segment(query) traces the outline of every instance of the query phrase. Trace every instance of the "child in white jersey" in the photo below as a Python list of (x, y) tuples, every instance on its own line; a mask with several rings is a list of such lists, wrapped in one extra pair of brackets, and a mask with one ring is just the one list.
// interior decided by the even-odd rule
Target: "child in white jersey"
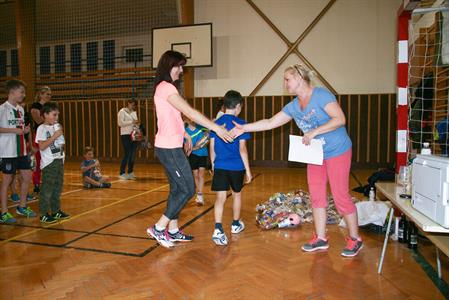
[(25, 99), (25, 83), (19, 80), (14, 79), (6, 82), (6, 88), (8, 95), (8, 99), (0, 107), (0, 153), (1, 163), (0, 168), (3, 174), (3, 178), (0, 191), (1, 207), (0, 223), (15, 223), (16, 219), (8, 212), (7, 201), (7, 191), (15, 173), (18, 169), (22, 178), (21, 185), (21, 193), (20, 202), (16, 209), (17, 214), (29, 217), (35, 217), (36, 215), (26, 203), (27, 192), (31, 181), (31, 170), (30, 161), (26, 149), (25, 134), (29, 133), (30, 127), (25, 125), (23, 107), (19, 104)]
[(60, 196), (62, 191), (64, 171), (64, 140), (62, 128), (58, 123), (59, 110), (57, 104), (53, 102), (44, 103), (42, 110), (44, 121), (37, 129), (35, 141), (39, 146), (41, 161), (40, 167), (42, 171), (42, 187), (39, 196), (39, 201), (40, 219), (41, 223), (53, 223), (61, 219), (67, 219), (71, 217), (60, 209)]

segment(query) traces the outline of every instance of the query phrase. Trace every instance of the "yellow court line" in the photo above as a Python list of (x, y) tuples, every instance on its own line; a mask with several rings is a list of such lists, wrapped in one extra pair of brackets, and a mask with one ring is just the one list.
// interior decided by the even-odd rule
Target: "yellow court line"
[[(65, 192), (61, 193), (61, 197), (62, 196), (72, 193), (80, 191), (87, 190), (83, 188), (82, 189), (78, 189)], [(20, 204), (18, 203), (16, 204), (14, 204), (7, 207), (9, 208), (7, 209), (16, 207)], [(34, 199), (36, 200), (27, 201), (26, 203), (33, 203), (38, 201), (38, 199)], [(115, 180), (117, 181), (112, 181), (111, 184), (123, 181), (125, 180)]]
[(71, 217), (72, 218), (64, 220), (45, 226), (41, 227), (43, 228), (38, 228), (29, 232), (24, 233), (5, 240), (4, 241), (0, 241), (0, 246), (9, 242), (32, 234), (44, 229), (58, 225), (67, 222), (74, 220), (80, 217), (105, 208), (112, 206), (139, 196), (156, 191), (157, 190), (158, 190), (166, 187), (170, 185), (168, 184), (152, 189), (138, 194), (133, 196), (128, 197), (118, 201), (101, 206), (96, 208), (79, 214)]

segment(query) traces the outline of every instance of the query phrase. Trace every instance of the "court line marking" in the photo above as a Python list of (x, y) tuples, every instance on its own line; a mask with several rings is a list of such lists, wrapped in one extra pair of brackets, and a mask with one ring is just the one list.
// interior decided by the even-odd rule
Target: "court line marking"
[[(213, 209), (215, 204), (205, 210), (201, 213), (185, 223), (178, 228), (181, 230), (187, 227), (208, 213)], [(159, 248), (160, 244), (156, 243), (138, 255), (140, 257), (144, 257), (153, 251)], [(261, 173), (257, 173), (253, 178), (251, 182), (252, 183), (255, 179), (261, 175)], [(227, 195), (226, 199), (232, 196), (232, 192), (231, 192)], [(244, 183), (243, 187), (244, 187), (249, 184)]]
[(70, 219), (63, 220), (34, 230), (18, 235), (2, 241), (0, 241), (0, 246), (5, 244), (13, 240), (27, 236), (35, 233), (41, 230), (46, 228), (51, 227), (65, 223), (79, 218), (83, 216), (100, 210), (129, 200), (136, 197), (149, 193), (153, 192), (160, 189), (167, 187), (170, 184), (165, 184), (165, 185), (146, 191), (123, 199), (112, 203), (107, 204), (85, 212), (79, 214), (71, 217)]
[[(63, 249), (71, 249), (83, 251), (102, 253), (108, 254), (128, 256), (137, 257), (143, 257), (159, 247), (160, 246), (157, 242), (147, 249), (142, 252), (137, 254), (133, 253), (110, 250), (97, 249), (93, 248), (86, 248), (73, 246), (69, 246), (67, 243), (63, 244), (53, 244), (36, 242), (17, 240), (10, 241), (14, 243), (19, 243), (51, 247)], [(198, 215), (194, 217), (181, 226), (180, 229), (182, 229), (188, 226), (193, 223), (197, 220), (205, 215), (213, 209), (214, 205), (212, 205)], [(148, 238), (125, 236), (118, 235), (112, 234), (104, 234), (96, 232), (85, 232), (95, 235), (109, 235), (114, 236), (131, 238), (148, 239)], [(161, 202), (152, 205), (142, 210), (132, 214), (124, 218), (125, 219), (149, 209), (162, 203), (167, 201), (159, 201)], [(44, 229), (53, 230), (63, 230), (65, 229), (53, 228), (48, 228), (52, 226), (48, 226), (44, 227), (39, 227), (37, 231)], [(123, 221), (123, 219), (115, 222), (106, 226), (105, 228), (117, 223)], [(257, 178), (261, 173), (254, 175), (253, 180)], [(227, 198), (233, 194), (231, 193), (227, 194)], [(56, 225), (56, 223), (50, 225)], [(163, 186), (159, 188), (163, 188)], [(133, 197), (137, 197), (137, 195)]]
[[(61, 196), (63, 196), (72, 193), (80, 191), (86, 190), (88, 189), (82, 188), (80, 189), (78, 189), (69, 191), (62, 193), (61, 192)], [(18, 203), (8, 206), (8, 209), (11, 208), (17, 207), (20, 204)], [(27, 201), (26, 203), (33, 203), (39, 201), (38, 199), (34, 199), (36, 200)], [(120, 182), (126, 180), (115, 180), (117, 181), (112, 181), (111, 184), (114, 183)]]

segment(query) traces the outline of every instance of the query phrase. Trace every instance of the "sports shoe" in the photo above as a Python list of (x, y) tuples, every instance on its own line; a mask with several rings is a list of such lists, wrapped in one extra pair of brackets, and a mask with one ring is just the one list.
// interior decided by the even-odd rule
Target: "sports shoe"
[(329, 248), (329, 244), (327, 240), (324, 240), (320, 238), (315, 234), (313, 234), (313, 236), (311, 240), (307, 243), (302, 246), (301, 249), (306, 252), (311, 252), (319, 250), (324, 250)]
[(40, 192), (40, 188), (39, 184), (35, 184), (34, 187), (33, 192), (37, 194)]
[(1, 214), (0, 217), (0, 223), (4, 223), (11, 224), (16, 222), (16, 219), (8, 212)]
[(128, 175), (127, 176), (129, 180), (136, 180), (136, 177), (133, 172), (132, 173), (128, 173)]
[(16, 211), (17, 214), (22, 216), (31, 217), (36, 217), (36, 213), (28, 206), (27, 207), (23, 207), (17, 206)]
[(168, 237), (170, 242), (189, 242), (193, 240), (193, 236), (187, 235), (186, 235), (181, 231), (177, 231), (176, 233), (172, 234), (169, 231), (168, 233)]
[(124, 180), (128, 180), (128, 175), (124, 173), (119, 175), (119, 179)]
[(245, 227), (245, 225), (240, 219), (239, 221), (239, 225), (231, 225), (231, 233), (233, 234), (237, 234), (243, 231)]
[(40, 217), (40, 222), (42, 223), (51, 224), (57, 222), (57, 220), (50, 215), (48, 214), (44, 215)]
[(353, 257), (357, 255), (363, 247), (363, 243), (361, 239), (356, 239), (351, 237), (347, 237), (346, 240), (347, 243), (345, 248), (342, 250), (341, 255), (345, 257)]
[(147, 228), (147, 234), (151, 237), (155, 239), (161, 246), (168, 248), (174, 247), (174, 244), (170, 241), (168, 236), (167, 231), (160, 231), (156, 230), (154, 226)]
[(212, 238), (213, 242), (217, 245), (225, 246), (228, 244), (228, 240), (225, 233), (219, 230), (220, 229), (215, 229), (213, 233)]
[(66, 213), (60, 210), (59, 211), (53, 214), (52, 217), (57, 220), (69, 219), (70, 217), (71, 216)]
[(10, 196), (11, 201), (15, 202), (19, 202), (20, 200), (20, 196), (16, 193), (11, 194), (11, 198)]
[(110, 188), (111, 187), (111, 183), (109, 182), (102, 182), (99, 187), (102, 188)]
[(27, 198), (26, 199), (27, 201), (31, 201), (35, 199), (35, 197), (33, 195), (29, 194), (27, 194)]
[(201, 205), (201, 206), (204, 205), (204, 199), (202, 194), (197, 194), (197, 196), (195, 200), (196, 204)]

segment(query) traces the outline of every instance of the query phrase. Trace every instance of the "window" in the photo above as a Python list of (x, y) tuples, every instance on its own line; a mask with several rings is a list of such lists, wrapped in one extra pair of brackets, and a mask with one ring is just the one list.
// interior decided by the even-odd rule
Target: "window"
[(125, 53), (126, 61), (127, 62), (135, 63), (138, 62), (142, 62), (143, 60), (143, 49), (141, 48), (132, 48), (130, 49), (126, 49)]
[(40, 52), (39, 50), (40, 56), (39, 62), (40, 66), (40, 74), (50, 74), (51, 70), (50, 61), (50, 47), (40, 47)]
[(78, 44), (71, 44), (70, 50), (71, 62), (71, 72), (77, 73), (82, 71), (82, 50), (81, 43), (76, 43)]
[(90, 71), (97, 70), (98, 68), (98, 43), (96, 42), (90, 42), (86, 44), (87, 54), (87, 70)]
[(65, 45), (58, 45), (56, 46), (55, 47), (55, 73), (64, 73), (65, 71), (65, 64), (66, 60), (65, 55)]
[(111, 70), (115, 68), (115, 41), (113, 40), (109, 40), (107, 41), (103, 41), (103, 69), (107, 70)]
[(3, 50), (0, 50), (0, 77), (4, 77), (7, 76), (7, 52)]
[(12, 49), (11, 52), (11, 77), (12, 75), (14, 77), (19, 76), (19, 67), (18, 50), (16, 49)]

